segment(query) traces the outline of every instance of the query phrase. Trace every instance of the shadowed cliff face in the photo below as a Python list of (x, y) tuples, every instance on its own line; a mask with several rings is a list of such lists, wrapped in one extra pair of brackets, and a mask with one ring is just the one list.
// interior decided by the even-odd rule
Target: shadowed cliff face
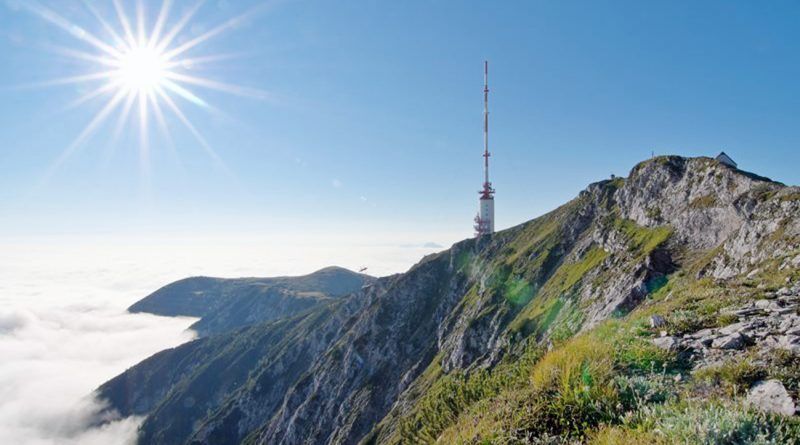
[(203, 339), (156, 355), (101, 387), (100, 391), (121, 414), (147, 414), (140, 437), (142, 443), (176, 443), (341, 444), (398, 442), (399, 421), (413, 411), (420, 397), (442, 376), (460, 370), (492, 369), (500, 360), (514, 360), (526, 344), (545, 343), (591, 330), (605, 319), (625, 317), (677, 273), (722, 279), (750, 272), (755, 266), (795, 252), (800, 231), (800, 190), (723, 166), (709, 158), (659, 157), (636, 166), (628, 177), (594, 183), (572, 201), (542, 217), (482, 239), (459, 242), (449, 250), (427, 257), (404, 274), (380, 279), (347, 297), (321, 302), (298, 315)]

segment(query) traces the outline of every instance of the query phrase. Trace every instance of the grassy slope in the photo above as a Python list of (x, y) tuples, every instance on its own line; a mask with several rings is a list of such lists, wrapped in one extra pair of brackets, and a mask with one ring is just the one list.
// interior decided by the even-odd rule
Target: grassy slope
[[(788, 278), (798, 279), (794, 270), (777, 271), (778, 260), (765, 267), (759, 276), (722, 283), (697, 278), (698, 272), (712, 259), (714, 252), (680, 252), (682, 268), (648, 289), (648, 299), (631, 312), (574, 337), (575, 305), (566, 304), (580, 285), (601, 285), (610, 271), (602, 267), (610, 255), (597, 245), (570, 257), (559, 243), (563, 238), (563, 223), (581, 205), (577, 200), (517, 231), (488, 267), (493, 271), (487, 288), (513, 309), (509, 329), (524, 339), (494, 368), (443, 374), (436, 359), (414, 387), (413, 406), (401, 413), (393, 410), (365, 443), (441, 443), (446, 444), (531, 443), (534, 437), (597, 443), (789, 443), (800, 440), (800, 421), (754, 413), (742, 404), (741, 395), (756, 378), (779, 376), (797, 394), (800, 369), (797, 359), (777, 355), (768, 362), (755, 367), (737, 362), (687, 379), (688, 359), (655, 348), (650, 341), (657, 333), (646, 324), (651, 314), (665, 314), (671, 334), (727, 324), (733, 321), (717, 314), (721, 308), (757, 297), (764, 292), (779, 287)], [(624, 236), (629, 252), (613, 269), (640, 261), (668, 240), (672, 232), (669, 227), (645, 228), (612, 216), (603, 222)], [(548, 331), (555, 348), (545, 353), (535, 340)], [(474, 288), (464, 298), (463, 304), (472, 304), (478, 297)], [(487, 264), (473, 257), (472, 267), (487, 268)], [(572, 307), (574, 314), (561, 314), (563, 307)]]

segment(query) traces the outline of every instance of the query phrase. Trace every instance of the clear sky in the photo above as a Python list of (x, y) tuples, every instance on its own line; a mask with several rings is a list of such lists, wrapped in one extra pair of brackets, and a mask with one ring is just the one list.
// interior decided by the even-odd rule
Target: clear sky
[[(149, 126), (149, 156), (143, 161), (135, 115), (114, 139), (116, 112), (54, 169), (54, 162), (104, 106), (113, 91), (70, 109), (67, 105), (99, 85), (91, 82), (44, 86), (31, 84), (97, 71), (96, 63), (65, 56), (64, 48), (97, 53), (97, 49), (31, 11), (28, 0), (0, 1), (0, 237), (32, 239), (62, 234), (115, 236), (155, 232), (188, 236), (270, 234), (356, 239), (362, 237), (416, 243), (447, 243), (470, 235), (481, 181), (482, 61), (490, 60), (492, 177), (496, 190), (497, 225), (500, 229), (526, 221), (572, 198), (590, 182), (627, 173), (635, 163), (655, 154), (714, 155), (724, 148), (743, 168), (789, 184), (800, 184), (800, 3), (793, 1), (500, 1), (272, 1), (221, 33), (186, 51), (187, 58), (223, 54), (236, 56), (183, 68), (206, 78), (240, 86), (234, 93), (190, 86), (207, 107), (176, 96), (176, 102), (222, 161), (215, 161), (175, 115), (165, 112), (172, 145), (156, 125)], [(259, 1), (208, 0), (175, 40), (184, 43), (263, 3)], [(40, 4), (107, 43), (114, 41), (79, 0), (41, 0)], [(120, 29), (111, 0), (89, 1), (114, 29)], [(176, 1), (164, 29), (170, 30), (193, 1)], [(161, 1), (143, 1), (147, 26), (154, 24)], [(134, 0), (120, 2), (134, 17)]]

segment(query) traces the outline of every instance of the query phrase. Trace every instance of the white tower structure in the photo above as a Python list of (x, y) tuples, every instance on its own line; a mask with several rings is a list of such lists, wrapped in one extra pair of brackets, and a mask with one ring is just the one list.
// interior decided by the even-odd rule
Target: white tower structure
[(482, 190), (478, 192), (480, 194), (478, 215), (474, 219), (475, 224), (476, 238), (494, 233), (494, 194), (495, 192), (489, 179), (489, 158), (490, 156), (488, 144), (488, 95), (489, 91), (488, 84), (488, 61), (484, 61), (484, 151), (483, 155), (484, 159), (484, 181)]

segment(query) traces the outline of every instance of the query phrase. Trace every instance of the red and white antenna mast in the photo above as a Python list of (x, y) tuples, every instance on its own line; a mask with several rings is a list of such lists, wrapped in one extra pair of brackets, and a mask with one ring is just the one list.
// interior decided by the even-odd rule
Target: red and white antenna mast
[(494, 232), (494, 190), (489, 179), (489, 159), (488, 118), (489, 114), (488, 107), (488, 95), (489, 91), (488, 84), (488, 61), (484, 61), (484, 68), (484, 151), (483, 155), (484, 159), (484, 181), (482, 190), (480, 191), (479, 210), (478, 215), (474, 218), (475, 223), (474, 227), (476, 232), (476, 237), (490, 234)]

